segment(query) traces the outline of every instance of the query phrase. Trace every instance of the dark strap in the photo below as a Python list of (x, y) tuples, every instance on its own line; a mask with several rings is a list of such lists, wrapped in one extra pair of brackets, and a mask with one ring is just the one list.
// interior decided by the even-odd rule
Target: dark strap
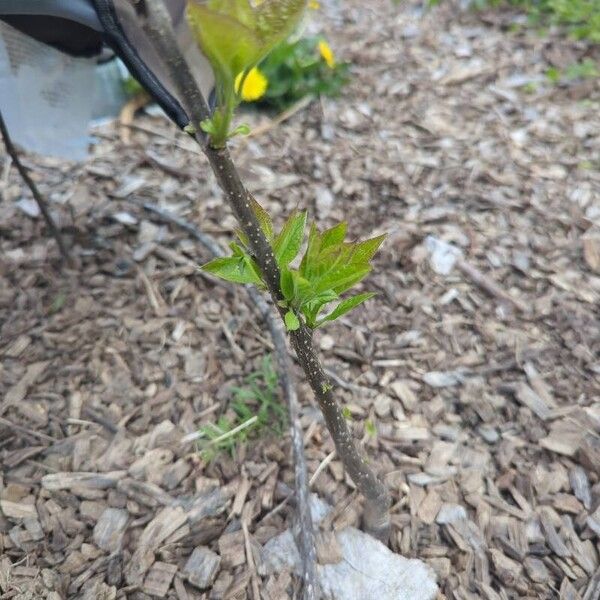
[(126, 65), (131, 73), (139, 82), (153, 97), (163, 109), (168, 116), (182, 129), (189, 123), (189, 119), (178, 101), (161, 83), (140, 57), (137, 51), (129, 42), (118, 20), (112, 0), (93, 0), (99, 20), (103, 27), (105, 41), (110, 46)]
[(99, 32), (71, 20), (52, 16), (18, 15), (1, 15), (0, 20), (28, 36), (68, 54), (80, 57), (92, 57), (100, 54), (103, 46), (103, 38)]
[(99, 32), (101, 28), (94, 9), (92, 0), (0, 0), (0, 16), (15, 15), (21, 15), (54, 17), (78, 23)]

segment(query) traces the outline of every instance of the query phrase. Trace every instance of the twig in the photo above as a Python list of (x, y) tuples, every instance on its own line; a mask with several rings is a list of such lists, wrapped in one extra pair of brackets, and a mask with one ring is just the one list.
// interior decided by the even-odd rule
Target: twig
[(158, 216), (165, 221), (176, 225), (188, 233), (193, 238), (199, 242), (207, 249), (209, 253), (216, 257), (221, 257), (225, 255), (225, 252), (214, 238), (202, 232), (193, 225), (184, 219), (151, 203), (143, 203), (142, 205), (145, 210)]
[(248, 526), (246, 521), (242, 519), (242, 527), (245, 543), (246, 559), (251, 580), (252, 589), (254, 600), (261, 600), (260, 592), (258, 582), (256, 567), (254, 560)]
[(302, 98), (287, 109), (268, 122), (253, 129), (250, 132), (244, 139), (245, 140), (252, 137), (256, 137), (267, 133), (280, 125), (308, 106), (315, 98), (311, 95)]
[[(350, 476), (365, 498), (364, 524), (367, 531), (382, 540), (388, 541), (391, 524), (389, 509), (391, 504), (391, 499), (387, 488), (377, 476), (355, 443), (341, 410), (332, 392), (332, 387), (324, 371), (313, 343), (312, 330), (302, 323), (299, 329), (290, 333), (290, 340), (324, 416), (327, 427), (334, 441), (338, 454)], [(252, 197), (243, 184), (227, 148), (215, 148), (209, 145), (206, 136), (195, 133), (194, 137), (203, 149), (230, 206), (249, 242), (250, 249), (255, 257), (274, 303), (283, 319), (284, 311), (279, 304), (283, 299), (280, 287), (280, 275), (273, 251), (251, 206)], [(144, 27), (151, 40), (164, 58), (184, 108), (195, 127), (209, 116), (208, 107), (177, 45), (168, 14), (162, 0), (147, 0), (139, 3), (144, 8), (139, 12), (146, 16)], [(189, 93), (190, 88), (194, 88), (194, 93)]]
[(489, 294), (497, 298), (506, 303), (512, 304), (516, 309), (525, 314), (529, 312), (531, 307), (525, 302), (510, 295), (504, 290), (494, 281), (478, 269), (463, 259), (459, 259), (456, 264), (458, 268), (476, 284)]
[(57, 243), (62, 257), (68, 264), (72, 261), (63, 240), (60, 232), (56, 225), (52, 216), (49, 211), (46, 201), (39, 191), (36, 184), (31, 178), (19, 158), (18, 153), (12, 141), (1, 111), (0, 112), (0, 129), (8, 155), (10, 156), (24, 182), (30, 190), (35, 200), (52, 235)]
[(13, 430), (23, 434), (31, 436), (36, 437), (45, 441), (51, 442), (55, 442), (56, 439), (43, 433), (18, 425), (7, 419), (0, 417), (0, 425), (3, 425), (11, 430)]
[(336, 455), (336, 451), (334, 450), (327, 455), (321, 462), (315, 472), (311, 477), (309, 481), (309, 486), (312, 486), (318, 478), (319, 476), (332, 461)]

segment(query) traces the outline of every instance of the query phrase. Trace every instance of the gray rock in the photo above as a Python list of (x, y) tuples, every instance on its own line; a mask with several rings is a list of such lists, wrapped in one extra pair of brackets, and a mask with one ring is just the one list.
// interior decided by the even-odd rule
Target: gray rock
[(211, 586), (215, 580), (221, 563), (221, 557), (206, 547), (201, 546), (194, 549), (185, 566), (183, 571), (189, 582), (200, 589), (205, 589)]
[[(335, 534), (343, 558), (336, 564), (317, 565), (318, 575), (324, 598), (328, 600), (362, 600), (373, 598), (380, 600), (433, 600), (437, 593), (436, 577), (431, 568), (421, 561), (406, 558), (394, 553), (373, 537), (351, 526)], [(291, 531), (287, 530), (269, 541), (264, 548), (264, 560), (260, 568), (261, 574), (266, 575), (276, 573), (285, 568), (292, 568), (296, 573), (300, 573), (300, 556)], [(312, 504), (315, 521), (322, 517), (324, 503), (319, 501)]]

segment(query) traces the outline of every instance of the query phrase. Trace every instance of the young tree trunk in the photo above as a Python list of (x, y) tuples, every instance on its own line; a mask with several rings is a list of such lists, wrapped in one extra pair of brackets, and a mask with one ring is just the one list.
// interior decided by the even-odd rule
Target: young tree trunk
[[(290, 333), (291, 342), (322, 411), (339, 456), (353, 481), (365, 498), (364, 526), (367, 531), (387, 543), (390, 527), (389, 509), (391, 501), (389, 493), (353, 440), (342, 412), (332, 393), (332, 387), (325, 374), (312, 340), (312, 331), (303, 324), (298, 330)], [(205, 136), (196, 132), (192, 134), (203, 149), (231, 208), (249, 242), (250, 247), (260, 268), (274, 303), (283, 318), (283, 311), (278, 304), (283, 298), (280, 286), (280, 275), (273, 251), (251, 207), (251, 196), (244, 186), (227, 148), (214, 148), (210, 146)], [(160, 55), (164, 57), (170, 75), (195, 131), (201, 122), (210, 116), (207, 105), (178, 47), (162, 0), (143, 0), (137, 4), (138, 12), (144, 20), (145, 27)]]

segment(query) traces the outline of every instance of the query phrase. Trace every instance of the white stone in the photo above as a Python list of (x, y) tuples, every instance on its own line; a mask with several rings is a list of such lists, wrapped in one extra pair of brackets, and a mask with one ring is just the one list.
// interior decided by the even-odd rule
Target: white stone
[[(318, 565), (317, 569), (324, 600), (363, 600), (367, 599), (388, 600), (433, 600), (437, 594), (436, 576), (432, 569), (422, 561), (414, 559), (407, 559), (393, 552), (373, 537), (353, 527), (348, 527), (335, 533), (343, 558), (338, 564)], [(292, 568), (296, 573), (300, 573), (300, 556), (291, 532), (288, 530), (269, 541), (264, 548), (264, 561), (261, 566), (261, 575), (273, 574), (284, 568)], [(325, 512), (324, 503), (312, 496), (313, 516)]]

